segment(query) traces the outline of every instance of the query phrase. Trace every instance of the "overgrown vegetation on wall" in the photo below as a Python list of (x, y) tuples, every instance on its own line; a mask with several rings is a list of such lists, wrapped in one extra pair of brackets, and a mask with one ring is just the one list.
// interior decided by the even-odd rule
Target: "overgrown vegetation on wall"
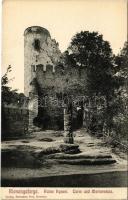
[[(69, 50), (65, 52), (67, 65), (72, 65), (72, 67), (86, 68), (87, 72), (86, 88), (84, 92), (85, 96), (89, 96), (89, 106), (87, 107), (86, 101), (84, 102), (85, 114), (85, 124), (89, 131), (97, 135), (103, 135), (107, 137), (109, 142), (119, 146), (119, 142), (123, 143), (123, 145), (126, 143), (128, 128), (127, 105), (128, 101), (128, 86), (127, 82), (128, 78), (128, 43), (126, 42), (123, 48), (118, 56), (113, 55), (109, 42), (103, 40), (103, 36), (95, 32), (81, 31), (83, 32), (78, 33), (73, 37), (70, 45), (68, 49)], [(100, 105), (94, 103), (94, 99), (101, 99), (101, 98), (105, 100), (101, 101)]]
[(22, 134), (26, 133), (28, 124), (28, 112), (27, 108), (28, 100), (23, 93), (18, 93), (18, 91), (17, 89), (13, 90), (9, 85), (10, 81), (14, 80), (13, 79), (9, 79), (9, 74), (13, 68), (9, 65), (6, 72), (3, 76), (1, 81), (2, 101), (2, 140), (7, 138), (14, 137), (17, 135), (24, 135)]

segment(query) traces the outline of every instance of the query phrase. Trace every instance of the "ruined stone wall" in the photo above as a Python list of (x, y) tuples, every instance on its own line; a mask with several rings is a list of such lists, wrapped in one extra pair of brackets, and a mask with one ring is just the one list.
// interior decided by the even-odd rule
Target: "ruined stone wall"
[(60, 49), (59, 51), (58, 43), (53, 39), (51, 39), (50, 33), (45, 29), (41, 27), (37, 26), (33, 26), (26, 29), (24, 33), (24, 91), (26, 96), (29, 96), (30, 86), (30, 82), (31, 82), (33, 78), (32, 76), (32, 72), (36, 70), (36, 67), (40, 65), (41, 69), (45, 71), (47, 65), (51, 65), (54, 67), (60, 58), (61, 54)]
[[(51, 90), (55, 93), (63, 92), (68, 93), (69, 89), (70, 91), (70, 94), (74, 95), (74, 92), (70, 90), (70, 89), (74, 89), (75, 92), (76, 87), (78, 87), (78, 84), (82, 86), (86, 86), (86, 69), (72, 68), (71, 67), (67, 68), (63, 68), (60, 66), (56, 66), (53, 72), (53, 66), (47, 66), (45, 71), (42, 70), (41, 66), (37, 66), (36, 71), (36, 75), (39, 86), (43, 93), (44, 90), (53, 89)], [(81, 95), (81, 92), (80, 93)]]
[(15, 106), (11, 106), (7, 105), (3, 107), (2, 108), (2, 138), (10, 137), (19, 136), (23, 134), (27, 133), (28, 125), (28, 119), (29, 119), (28, 117), (29, 113), (27, 108)]
[(40, 89), (48, 88), (52, 88), (54, 91), (59, 92), (66, 91), (71, 87), (75, 87), (78, 83), (85, 85), (86, 70), (73, 67), (66, 67), (62, 68), (58, 63), (60, 63), (63, 56), (60, 51), (59, 48), (58, 43), (53, 39), (51, 39), (50, 33), (45, 29), (41, 27), (36, 26), (34, 27), (30, 27), (25, 30), (24, 35), (24, 50), (25, 48), (24, 55), (25, 66), (24, 69), (24, 91), (26, 96), (29, 96), (29, 92), (31, 91), (31, 87), (30, 84), (35, 76), (34, 74), (36, 73), (36, 77), (38, 84), (39, 82)]
[[(78, 68), (64, 68), (60, 66), (56, 66), (53, 72), (53, 66), (47, 66), (46, 71), (43, 71), (40, 66), (37, 66), (36, 73), (37, 80), (39, 85), (40, 94), (39, 95), (40, 100), (46, 96), (53, 99), (63, 95), (63, 97), (66, 95), (72, 95), (75, 101), (78, 96), (82, 94), (81, 90), (78, 90), (82, 87), (83, 89), (86, 85), (86, 70), (84, 69), (79, 70)], [(43, 128), (62, 129), (64, 128), (63, 115), (63, 107), (61, 107), (61, 104), (57, 98), (57, 105), (56, 102), (48, 102), (47, 97), (45, 100), (47, 101), (46, 108), (43, 102), (43, 107), (39, 107), (39, 118), (41, 122)], [(74, 108), (73, 113), (73, 124), (74, 124), (73, 128), (78, 128), (80, 124), (77, 124), (78, 120), (78, 115), (79, 115), (76, 109), (77, 108)], [(80, 84), (80, 88), (78, 88), (78, 83)]]
[[(51, 38), (50, 33), (45, 29), (41, 27), (35, 26), (34, 27), (30, 27), (25, 30), (24, 35), (24, 45), (25, 51), (24, 58), (25, 62), (24, 77), (25, 82), (24, 83), (24, 89), (25, 95), (30, 97), (32, 93), (38, 95), (39, 99), (45, 96), (58, 96), (61, 94), (71, 94), (74, 98), (82, 94), (81, 88), (83, 89), (86, 84), (86, 69), (79, 68), (67, 66), (63, 66), (62, 62), (63, 58), (63, 54), (60, 52), (58, 44), (55, 40)], [(30, 122), (36, 118), (35, 124), (39, 122), (41, 127), (46, 128), (53, 128), (58, 126), (58, 128), (63, 128), (63, 107), (54, 106), (50, 104), (47, 104), (47, 107), (43, 107), (43, 108), (38, 105), (38, 112), (37, 117), (36, 115), (32, 116), (30, 110), (29, 115)], [(34, 108), (34, 102), (32, 98), (30, 101)], [(33, 84), (34, 81), (36, 81), (36, 88)], [(35, 90), (31, 89), (35, 88)], [(36, 104), (37, 106), (37, 101)]]

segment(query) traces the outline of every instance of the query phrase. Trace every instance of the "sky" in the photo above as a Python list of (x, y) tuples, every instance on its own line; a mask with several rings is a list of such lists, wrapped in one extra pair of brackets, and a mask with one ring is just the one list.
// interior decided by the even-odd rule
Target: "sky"
[(41, 26), (49, 30), (51, 37), (56, 39), (62, 52), (66, 50), (70, 42), (72, 37), (78, 32), (82, 30), (89, 31), (96, 31), (103, 35), (103, 39), (109, 41), (114, 53), (118, 54), (123, 46), (125, 41), (127, 40), (127, 0), (3, 0), (3, 24), (2, 31), (3, 29), (2, 39), (3, 43), (2, 48), (2, 73), (4, 74), (8, 65), (12, 65), (12, 71), (9, 77), (14, 77), (14, 80), (10, 84), (13, 89), (18, 89), (20, 93), (24, 91), (24, 34), (23, 36), (24, 31), (27, 27), (36, 25)]

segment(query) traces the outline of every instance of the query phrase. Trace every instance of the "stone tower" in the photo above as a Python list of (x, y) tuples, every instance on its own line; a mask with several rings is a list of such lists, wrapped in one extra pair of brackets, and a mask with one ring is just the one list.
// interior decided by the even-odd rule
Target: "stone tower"
[(46, 44), (50, 38), (50, 36), (49, 32), (45, 29), (41, 27), (37, 26), (33, 26), (26, 29), (24, 33), (24, 92), (26, 96), (29, 96), (29, 91), (30, 93), (31, 88), (30, 84), (34, 77), (33, 76), (36, 71), (36, 67), (38, 64), (42, 64), (42, 68), (45, 64), (46, 66), (46, 59), (44, 51)]
[[(40, 70), (41, 74), (40, 72), (42, 83), (43, 81), (43, 72), (45, 72), (50, 67), (54, 73), (54, 70), (57, 62), (59, 61), (61, 54), (60, 50), (59, 49), (58, 44), (55, 40), (51, 38), (49, 31), (39, 26), (33, 26), (27, 28), (24, 33), (24, 92), (25, 96), (29, 97), (29, 124), (32, 128), (34, 119), (38, 116), (38, 94), (39, 76), (37, 75), (39, 70)], [(44, 83), (39, 87), (43, 88)]]
[(34, 73), (36, 73), (36, 68), (39, 67), (37, 66), (42, 67), (42, 71), (46, 71), (47, 66), (52, 66), (54, 71), (54, 67), (59, 60), (61, 56), (61, 53), (59, 49), (58, 43), (53, 39), (52, 40), (49, 31), (39, 26), (33, 26), (27, 28), (24, 33), (24, 92), (26, 96), (29, 96), (30, 88), (30, 84), (33, 79), (33, 74), (35, 77)]

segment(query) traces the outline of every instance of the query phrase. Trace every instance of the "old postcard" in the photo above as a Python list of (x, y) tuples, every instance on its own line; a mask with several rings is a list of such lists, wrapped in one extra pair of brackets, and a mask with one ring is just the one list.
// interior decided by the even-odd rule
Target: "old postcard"
[(61, 199), (71, 200), (75, 199), (80, 200), (127, 200), (127, 154), (128, 148), (127, 144), (128, 124), (128, 53), (127, 30), (127, 0), (12, 0), (3, 0), (2, 8), (3, 12), (2, 21), (2, 75), (1, 90), (2, 98), (1, 103), (2, 117), (1, 140), (1, 200), (34, 200), (46, 200)]

